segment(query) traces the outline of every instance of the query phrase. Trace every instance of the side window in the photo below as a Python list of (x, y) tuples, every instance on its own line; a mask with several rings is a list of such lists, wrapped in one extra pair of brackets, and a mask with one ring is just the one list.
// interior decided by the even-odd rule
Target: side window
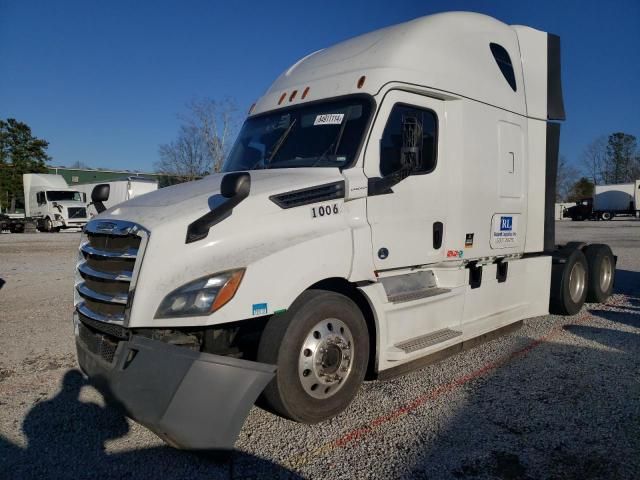
[(36, 197), (38, 205), (41, 205), (45, 203), (44, 196), (44, 192), (37, 192)]
[(383, 176), (398, 172), (405, 175), (429, 173), (434, 170), (436, 163), (437, 145), (436, 141), (437, 131), (437, 117), (433, 111), (402, 104), (396, 104), (392, 110), (384, 130), (380, 146), (380, 171)]
[(494, 43), (490, 43), (490, 49), (498, 66), (504, 77), (514, 92), (517, 90), (514, 69), (509, 55), (505, 48), (498, 44)]

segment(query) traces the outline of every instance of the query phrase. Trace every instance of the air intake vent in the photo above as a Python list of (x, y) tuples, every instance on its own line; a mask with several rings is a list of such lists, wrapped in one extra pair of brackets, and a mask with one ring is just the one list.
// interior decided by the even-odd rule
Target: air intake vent
[(296, 190), (276, 195), (271, 196), (270, 199), (279, 206), (284, 209), (296, 207), (335, 199), (344, 198), (345, 192), (345, 188), (344, 181), (339, 181), (333, 183), (317, 186)]

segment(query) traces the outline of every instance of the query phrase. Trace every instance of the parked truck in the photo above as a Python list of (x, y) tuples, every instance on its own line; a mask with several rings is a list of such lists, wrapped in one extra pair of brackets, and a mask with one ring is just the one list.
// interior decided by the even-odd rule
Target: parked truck
[[(154, 191), (158, 189), (158, 184), (157, 180), (138, 176), (130, 176), (107, 182), (98, 182), (74, 185), (74, 188), (86, 195), (86, 198), (90, 198), (93, 188), (100, 184), (108, 184), (110, 188), (110, 192), (108, 201), (104, 203), (105, 207), (109, 208), (138, 196)], [(89, 217), (92, 217), (98, 214), (94, 205), (90, 203), (86, 206)]]
[(62, 229), (83, 227), (87, 224), (86, 196), (77, 190), (70, 188), (61, 175), (47, 174), (23, 174), (23, 181), (25, 212), (26, 218), (36, 221), (38, 229), (47, 232), (57, 232)]
[(630, 183), (620, 184), (596, 185), (594, 188), (594, 196), (580, 200), (575, 205), (565, 209), (564, 216), (570, 218), (575, 221), (580, 221), (589, 219), (594, 220), (611, 220), (616, 216), (636, 216), (640, 215), (640, 179)]
[[(176, 447), (201, 450), (231, 449), (253, 402), (277, 414), (302, 423), (321, 423), (347, 408), (364, 379), (385, 379), (510, 330), (528, 318), (554, 313), (577, 314), (585, 301), (604, 302), (612, 291), (616, 259), (608, 246), (579, 242), (556, 246), (554, 228), (555, 186), (560, 126), (564, 113), (560, 74), (560, 38), (525, 26), (511, 26), (477, 13), (447, 13), (425, 17), (363, 35), (304, 57), (284, 72), (253, 107), (221, 172), (191, 183), (165, 188), (110, 208), (87, 224), (80, 244), (73, 317), (79, 365), (89, 377), (133, 418)], [(105, 202), (106, 189), (95, 190), (93, 202)]]

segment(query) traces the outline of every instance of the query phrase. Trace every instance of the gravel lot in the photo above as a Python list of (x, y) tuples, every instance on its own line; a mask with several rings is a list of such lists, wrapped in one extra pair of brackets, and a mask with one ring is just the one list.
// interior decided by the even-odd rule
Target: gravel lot
[(640, 221), (617, 219), (611, 222), (558, 222), (557, 242), (575, 239), (609, 243), (618, 257), (616, 292), (607, 305), (588, 305), (575, 317), (546, 316), (528, 320), (520, 330), (426, 368), (387, 382), (367, 382), (351, 407), (335, 419), (310, 427), (281, 419), (254, 408), (237, 443), (238, 452), (226, 460), (172, 450), (146, 429), (105, 408), (100, 394), (86, 384), (76, 370), (71, 323), (73, 272), (79, 238), (77, 233), (0, 235), (0, 478), (276, 478), (490, 478), (523, 479), (552, 478), (640, 478)]

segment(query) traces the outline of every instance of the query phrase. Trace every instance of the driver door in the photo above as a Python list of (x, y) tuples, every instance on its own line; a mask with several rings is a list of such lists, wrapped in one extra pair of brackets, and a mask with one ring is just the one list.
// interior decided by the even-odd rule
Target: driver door
[(365, 154), (365, 173), (369, 179), (369, 195), (367, 199), (367, 217), (371, 228), (374, 263), (377, 270), (387, 270), (439, 262), (445, 258), (443, 249), (446, 232), (446, 193), (447, 185), (444, 173), (440, 135), (444, 113), (443, 101), (399, 90), (391, 90), (384, 96)]

